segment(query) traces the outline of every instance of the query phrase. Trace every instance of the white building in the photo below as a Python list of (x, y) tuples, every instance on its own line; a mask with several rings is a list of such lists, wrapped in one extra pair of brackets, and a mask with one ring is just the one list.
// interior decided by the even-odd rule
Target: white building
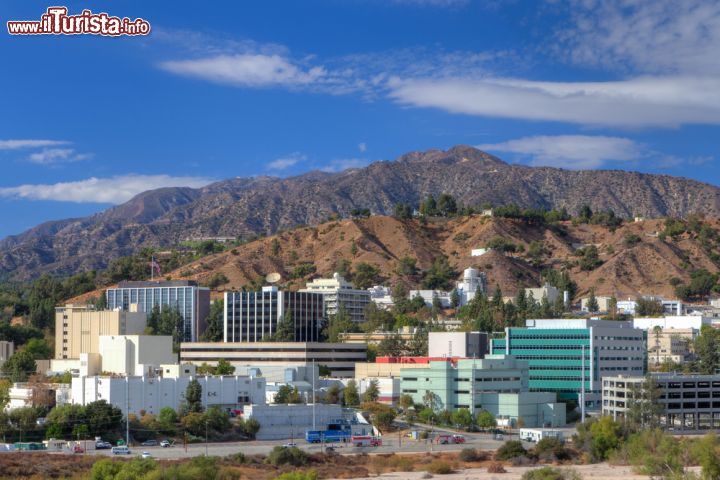
[(443, 357), (454, 358), (483, 358), (488, 351), (488, 337), (487, 333), (477, 332), (430, 332), (428, 340), (428, 356), (432, 358), (439, 358)]
[(598, 312), (609, 312), (610, 308), (610, 302), (612, 297), (608, 296), (595, 296), (598, 305), (598, 309), (590, 312), (588, 305), (591, 297), (586, 297), (581, 299), (581, 311), (593, 313)]
[(102, 371), (111, 373), (127, 375), (142, 375), (160, 365), (177, 363), (177, 355), (172, 352), (172, 336), (131, 335), (117, 335), (115, 336), (101, 336), (99, 342), (102, 359)]
[[(69, 384), (53, 383), (45, 383), (32, 385), (27, 383), (14, 383), (8, 391), (8, 402), (4, 409), (9, 412), (20, 408), (38, 406), (42, 404), (51, 407), (70, 403), (71, 397), (71, 389)], [(48, 400), (51, 405), (47, 405)]]
[(300, 291), (304, 292), (321, 293), (324, 299), (326, 318), (337, 314), (341, 305), (349, 315), (352, 321), (359, 323), (365, 321), (364, 309), (371, 300), (370, 292), (366, 290), (355, 289), (352, 283), (347, 281), (336, 272), (331, 279), (316, 279), (306, 284), (306, 288)]
[(649, 331), (651, 331), (656, 327), (663, 329), (691, 329), (700, 330), (703, 325), (712, 325), (712, 318), (708, 317), (691, 315), (684, 315), (681, 316), (647, 317), (639, 317), (632, 320), (633, 327)]
[(382, 286), (374, 286), (368, 289), (370, 296), (370, 300), (374, 303), (379, 307), (387, 310), (392, 308), (394, 306), (394, 302), (392, 297), (390, 288)]
[(536, 288), (525, 288), (525, 294), (528, 299), (531, 295), (536, 302), (540, 302), (544, 296), (546, 297), (548, 302), (552, 305), (557, 299), (560, 294), (560, 290), (553, 286), (546, 282), (542, 287)]
[[(659, 297), (648, 296), (647, 299), (659, 301), (661, 303), (663, 310), (666, 315), (681, 316), (686, 313), (685, 310), (685, 306), (681, 300), (666, 300)], [(618, 312), (631, 315), (634, 315), (638, 305), (636, 301), (629, 298), (626, 300), (621, 300), (617, 302)]]
[(493, 249), (490, 248), (479, 248), (475, 249), (471, 249), (471, 256), (474, 257), (478, 257), (483, 255), (487, 253)]
[(411, 300), (416, 297), (420, 296), (428, 307), (432, 307), (433, 303), (436, 299), (440, 301), (441, 308), (451, 308), (451, 294), (452, 293), (438, 290), (410, 290), (408, 297)]
[[(97, 401), (104, 400), (120, 409), (124, 415), (128, 412), (138, 414), (142, 411), (156, 415), (166, 406), (176, 410), (181, 406), (187, 386), (193, 377), (182, 375), (170, 377), (136, 376), (121, 377), (99, 376), (72, 378), (72, 403), (83, 405)], [(265, 403), (265, 379), (261, 377), (237, 376), (198, 376), (194, 378), (199, 382), (202, 389), (202, 403), (205, 408), (217, 406), (223, 409), (239, 409), (246, 405)]]
[(459, 295), (459, 306), (463, 306), (473, 300), (477, 292), (486, 293), (487, 291), (487, 284), (485, 272), (481, 272), (474, 268), (470, 267), (463, 271), (463, 280), (455, 284)]
[(256, 435), (256, 439), (261, 440), (294, 439), (304, 438), (306, 430), (326, 430), (328, 425), (339, 424), (349, 424), (354, 435), (373, 435), (373, 427), (360, 414), (348, 409), (343, 409), (340, 405), (330, 404), (318, 404), (314, 405), (298, 404), (289, 405), (275, 404), (257, 405), (253, 404), (243, 407), (243, 415), (245, 419), (254, 418), (260, 423), (260, 429)]

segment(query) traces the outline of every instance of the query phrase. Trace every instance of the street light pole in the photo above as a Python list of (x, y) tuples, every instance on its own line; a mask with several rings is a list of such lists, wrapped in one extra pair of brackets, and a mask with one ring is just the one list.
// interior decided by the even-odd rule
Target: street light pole
[(206, 420), (205, 425), (205, 451), (206, 449), (205, 455), (207, 458), (208, 454), (208, 423)]

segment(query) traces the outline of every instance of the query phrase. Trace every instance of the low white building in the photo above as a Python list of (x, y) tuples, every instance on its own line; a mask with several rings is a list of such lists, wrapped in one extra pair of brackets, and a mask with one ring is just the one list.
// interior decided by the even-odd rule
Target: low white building
[(428, 307), (432, 307), (435, 299), (439, 300), (441, 308), (451, 308), (451, 296), (450, 292), (448, 292), (437, 290), (410, 290), (408, 297), (411, 300), (416, 297), (420, 296)]
[(306, 430), (326, 430), (328, 425), (349, 424), (354, 435), (373, 435), (373, 427), (358, 413), (350, 409), (343, 409), (340, 405), (330, 404), (292, 404), (288, 405), (282, 404), (253, 405), (243, 407), (243, 416), (247, 419), (253, 418), (259, 422), (261, 428), (256, 435), (257, 440), (297, 439), (304, 438)]
[(367, 289), (370, 293), (370, 300), (374, 303), (379, 307), (387, 310), (392, 308), (394, 305), (394, 301), (392, 297), (390, 288), (382, 286), (374, 286)]
[(487, 282), (485, 273), (471, 267), (463, 270), (463, 280), (456, 283), (456, 287), (459, 297), (459, 306), (463, 306), (472, 301), (477, 293), (487, 294)]
[(561, 293), (558, 288), (553, 286), (546, 282), (542, 287), (534, 288), (525, 288), (525, 295), (530, 299), (531, 295), (535, 302), (540, 302), (544, 296), (546, 297), (548, 302), (552, 305), (556, 301), (558, 297)]
[(483, 255), (487, 253), (493, 249), (490, 248), (479, 248), (475, 249), (471, 249), (471, 256), (474, 257), (478, 257)]
[(69, 384), (51, 383), (30, 384), (26, 383), (14, 383), (10, 388), (8, 392), (8, 402), (4, 409), (8, 412), (20, 408), (38, 406), (42, 404), (51, 407), (58, 405), (63, 405), (71, 402), (71, 388)]
[[(647, 299), (658, 301), (661, 303), (663, 310), (666, 315), (681, 316), (686, 313), (685, 306), (682, 301), (673, 299), (667, 300), (660, 297), (648, 296)], [(619, 300), (617, 303), (618, 312), (630, 315), (635, 315), (635, 311), (638, 305), (635, 300), (629, 298), (626, 300)]]
[(713, 319), (709, 317), (690, 315), (673, 315), (675, 316), (652, 317), (637, 317), (632, 320), (633, 327), (645, 330), (651, 331), (656, 327), (663, 329), (691, 329), (700, 330), (703, 325), (711, 325)]
[(172, 336), (134, 335), (99, 336), (99, 348), (102, 359), (102, 371), (116, 374), (140, 376), (152, 372), (156, 366), (177, 363), (177, 355), (172, 352)]
[[(136, 376), (96, 376), (72, 378), (72, 403), (84, 405), (100, 400), (104, 400), (120, 409), (125, 415), (128, 411), (137, 415), (142, 411), (156, 415), (166, 406), (177, 410), (181, 405), (188, 385), (193, 377), (181, 375), (170, 377)], [(196, 376), (195, 379), (199, 382), (202, 389), (202, 403), (205, 408), (216, 406), (225, 409), (240, 409), (248, 404), (265, 404), (265, 379), (261, 377), (237, 376)]]

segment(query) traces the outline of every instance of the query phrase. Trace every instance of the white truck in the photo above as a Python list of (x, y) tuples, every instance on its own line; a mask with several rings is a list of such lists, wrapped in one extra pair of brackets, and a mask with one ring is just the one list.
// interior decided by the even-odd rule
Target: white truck
[(558, 430), (548, 429), (539, 429), (521, 428), (519, 432), (519, 436), (520, 440), (536, 443), (545, 438), (556, 438), (561, 441), (563, 440), (563, 436), (562, 431)]

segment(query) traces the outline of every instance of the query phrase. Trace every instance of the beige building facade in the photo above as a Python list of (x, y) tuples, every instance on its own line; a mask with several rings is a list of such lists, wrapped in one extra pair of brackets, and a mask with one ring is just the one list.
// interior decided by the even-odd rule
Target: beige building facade
[(671, 361), (675, 363), (682, 363), (692, 359), (694, 353), (692, 347), (694, 341), (700, 332), (696, 329), (690, 328), (685, 329), (665, 328), (667, 329), (656, 328), (648, 331), (647, 336), (648, 366), (652, 367), (660, 365), (667, 361)]
[(147, 323), (146, 313), (134, 311), (106, 310), (95, 310), (92, 306), (69, 304), (63, 307), (56, 308), (55, 328), (56, 334), (55, 359), (78, 359), (82, 353), (100, 353), (99, 337), (105, 335), (136, 335), (144, 333)]

